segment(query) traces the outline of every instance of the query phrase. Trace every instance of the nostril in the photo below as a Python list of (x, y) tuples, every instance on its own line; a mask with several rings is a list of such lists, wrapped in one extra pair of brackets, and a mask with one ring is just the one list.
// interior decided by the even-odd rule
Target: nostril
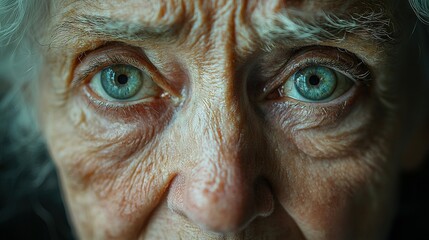
[(259, 180), (255, 185), (255, 192), (256, 206), (258, 214), (258, 216), (262, 217), (266, 217), (270, 215), (274, 212), (274, 205), (275, 207), (274, 196), (272, 190), (270, 186), (266, 180)]

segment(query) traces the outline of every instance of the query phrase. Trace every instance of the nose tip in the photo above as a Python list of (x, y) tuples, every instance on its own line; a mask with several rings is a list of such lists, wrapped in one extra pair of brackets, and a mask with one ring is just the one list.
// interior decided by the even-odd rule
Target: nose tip
[(269, 216), (273, 212), (274, 206), (274, 200), (273, 195), (268, 185), (265, 181), (258, 181), (253, 184), (248, 184), (240, 178), (231, 179), (231, 176), (223, 178), (211, 179), (204, 172), (190, 178), (179, 176), (173, 181), (168, 198), (168, 202), (170, 209), (176, 213), (181, 215), (202, 229), (218, 233), (233, 233), (238, 232), (244, 228), (256, 218)]

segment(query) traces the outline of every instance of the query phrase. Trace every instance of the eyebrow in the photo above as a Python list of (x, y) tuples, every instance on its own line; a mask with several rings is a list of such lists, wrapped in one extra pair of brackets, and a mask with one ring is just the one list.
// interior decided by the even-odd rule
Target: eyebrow
[[(306, 12), (290, 10), (268, 16), (263, 15), (258, 18), (252, 18), (251, 20), (263, 46), (262, 49), (270, 49), (278, 45), (288, 46), (293, 42), (305, 42), (309, 43), (331, 41), (343, 41), (348, 35), (352, 34), (366, 41), (372, 41), (376, 44), (381, 45), (387, 43), (395, 43), (397, 38), (394, 25), (390, 17), (388, 17), (380, 7), (379, 11), (369, 11), (361, 13), (346, 13), (339, 15), (326, 12), (319, 12), (310, 16)], [(84, 39), (97, 39), (117, 41), (128, 41), (135, 42), (149, 40), (168, 42), (173, 41), (178, 34), (183, 21), (178, 21), (168, 24), (137, 22), (111, 18), (102, 16), (84, 15), (79, 15), (70, 18), (56, 26), (52, 38), (51, 45), (57, 46), (61, 46), (68, 42), (80, 42)]]
[(389, 44), (393, 44), (397, 42), (398, 34), (395, 29), (392, 19), (381, 8), (377, 11), (373, 10), (359, 13), (349, 13), (337, 14), (326, 12), (319, 12), (310, 16), (300, 11), (287, 11), (262, 19), (253, 19), (256, 31), (262, 40), (265, 49), (270, 49), (277, 45), (285, 45), (289, 44), (293, 41), (316, 42), (332, 41), (336, 42), (344, 40), (348, 35), (352, 34), (365, 41), (371, 41), (378, 45)]
[(54, 33), (52, 37), (52, 44), (57, 45), (61, 43), (80, 40), (83, 39), (97, 39), (131, 41), (158, 40), (156, 41), (168, 41), (173, 40), (175, 35), (177, 35), (180, 23), (166, 24), (159, 24), (139, 22), (133, 22), (117, 19), (113, 19), (108, 17), (88, 15), (79, 15), (62, 22), (54, 28)]

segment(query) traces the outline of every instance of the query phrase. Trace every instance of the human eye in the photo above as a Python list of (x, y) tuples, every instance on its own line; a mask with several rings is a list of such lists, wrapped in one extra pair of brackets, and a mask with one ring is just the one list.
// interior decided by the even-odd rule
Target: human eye
[(91, 90), (101, 98), (107, 101), (114, 102), (148, 101), (159, 94), (160, 89), (146, 69), (140, 69), (131, 65), (125, 64), (115, 64), (106, 67), (94, 75), (90, 81), (89, 86)]
[(168, 95), (167, 93), (173, 93), (170, 89), (164, 78), (139, 49), (116, 44), (111, 44), (83, 54), (79, 58), (79, 62), (74, 72), (74, 78), (71, 83), (71, 89), (76, 90), (82, 89), (93, 102), (97, 102), (97, 106), (108, 106), (123, 107), (133, 105), (140, 103), (147, 103)]
[(284, 95), (293, 99), (305, 102), (327, 102), (335, 99), (339, 97), (349, 90), (354, 85), (353, 81), (342, 73), (328, 67), (321, 65), (313, 65), (300, 69), (296, 72), (286, 81), (281, 90)]
[[(287, 126), (299, 129), (320, 129), (324, 126), (330, 126), (344, 122), (351, 116), (359, 111), (368, 111), (371, 107), (370, 103), (373, 99), (373, 75), (370, 67), (355, 54), (344, 49), (324, 46), (311, 46), (295, 50), (276, 53), (273, 57), (267, 55), (268, 59), (252, 68), (249, 91), (253, 91), (250, 96), (256, 96), (257, 109), (264, 117), (268, 125), (286, 132)], [(282, 61), (284, 55), (285, 60)]]
[(284, 101), (293, 100), (307, 104), (323, 104), (327, 106), (331, 104), (335, 104), (335, 101), (345, 95), (353, 89), (368, 85), (371, 80), (371, 76), (369, 68), (358, 58), (348, 51), (336, 48), (326, 47), (317, 48), (313, 47), (298, 52), (283, 66), (280, 72), (268, 86), (265, 90), (266, 92), (264, 99), (279, 101)]
[(114, 120), (123, 119), (127, 119), (128, 123), (135, 121), (151, 121), (168, 115), (181, 99), (181, 93), (174, 87), (169, 78), (162, 73), (149, 59), (142, 48), (127, 45), (119, 43), (106, 43), (106, 45), (82, 53), (77, 57), (76, 64), (73, 71), (73, 76), (68, 86), (69, 99), (74, 99), (71, 103), (83, 109), (87, 109), (98, 114), (99, 117)]

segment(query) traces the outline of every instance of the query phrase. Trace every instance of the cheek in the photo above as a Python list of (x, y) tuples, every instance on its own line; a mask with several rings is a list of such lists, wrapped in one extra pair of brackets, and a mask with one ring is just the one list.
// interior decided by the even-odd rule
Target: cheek
[(46, 129), (45, 133), (52, 156), (58, 167), (63, 187), (74, 223), (81, 235), (92, 238), (97, 234), (106, 234), (110, 236), (127, 236), (131, 238), (138, 235), (140, 230), (145, 223), (152, 210), (156, 207), (173, 176), (164, 171), (168, 155), (171, 155), (168, 148), (163, 148), (161, 152), (157, 146), (162, 137), (155, 134), (161, 132), (171, 118), (172, 110), (170, 106), (160, 103), (151, 107), (151, 116), (148, 110), (143, 107), (137, 107), (131, 110), (136, 117), (115, 117), (118, 113), (114, 109), (99, 111), (81, 96), (77, 95), (69, 99), (63, 104), (53, 104), (59, 100), (52, 94), (45, 108)]
[[(331, 121), (321, 118), (317, 120), (308, 112), (293, 111), (289, 116), (286, 124), (269, 123), (272, 132), (271, 145), (275, 147), (277, 169), (281, 169), (279, 181), (274, 181), (274, 188), (282, 205), (303, 228), (310, 238), (326, 237), (328, 239), (349, 239), (355, 237), (346, 235), (348, 233), (369, 231), (378, 232), (385, 226), (385, 220), (391, 217), (394, 201), (394, 189), (397, 173), (397, 163), (389, 159), (391, 149), (394, 144), (387, 139), (395, 139), (395, 133), (392, 123), (387, 116), (373, 100), (362, 100), (353, 105), (352, 110), (342, 115), (340, 120)], [(270, 119), (279, 119), (275, 115)], [(382, 116), (375, 116), (376, 111)], [(307, 119), (308, 121), (297, 120), (295, 119)], [(325, 124), (316, 125), (322, 122)]]
[[(309, 157), (322, 160), (333, 159), (348, 158), (362, 154), (363, 150), (368, 149), (374, 144), (375, 138), (380, 138), (385, 137), (378, 134), (385, 134), (378, 131), (383, 121), (379, 118), (375, 116), (374, 112), (380, 110), (368, 101), (353, 106), (352, 111), (348, 112), (344, 118), (345, 119), (337, 120), (332, 124), (317, 126), (300, 124), (295, 127), (293, 137), (295, 146), (303, 153)], [(318, 118), (323, 120), (324, 116)]]
[[(346, 234), (369, 232), (375, 233), (382, 232), (385, 227), (386, 219), (390, 219), (394, 205), (394, 189), (396, 181), (395, 177), (396, 173), (395, 168), (387, 165), (381, 146), (374, 146), (361, 155), (356, 155), (333, 160), (322, 160), (305, 157), (300, 158), (296, 164), (283, 164), (283, 168), (289, 168), (286, 184), (282, 186), (276, 186), (279, 192), (278, 196), (282, 205), (292, 216), (298, 222), (302, 224), (307, 233), (311, 233), (318, 237), (322, 234), (329, 234), (326, 239), (349, 239), (353, 237)], [(284, 159), (283, 162), (291, 162)]]

